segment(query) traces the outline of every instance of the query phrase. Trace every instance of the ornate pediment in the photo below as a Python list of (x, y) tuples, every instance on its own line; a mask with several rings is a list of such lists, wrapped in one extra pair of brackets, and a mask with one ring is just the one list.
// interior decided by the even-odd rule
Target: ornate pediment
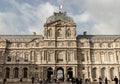
[(113, 41), (116, 42), (120, 42), (120, 36), (119, 38), (117, 38)]
[(46, 26), (52, 27), (59, 26), (69, 26), (71, 27), (74, 26), (72, 27), (77, 26), (73, 23), (70, 23), (62, 20), (60, 20), (47, 24), (43, 25)]

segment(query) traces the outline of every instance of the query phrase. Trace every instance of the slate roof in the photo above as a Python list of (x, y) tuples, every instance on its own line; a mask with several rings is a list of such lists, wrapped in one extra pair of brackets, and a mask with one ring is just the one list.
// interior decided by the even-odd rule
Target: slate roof
[(39, 39), (43, 39), (43, 36), (41, 35), (0, 35), (0, 38), (4, 39), (11, 42), (29, 42), (33, 40), (34, 39), (38, 38)]
[(113, 41), (119, 38), (120, 38), (120, 35), (79, 35), (78, 34), (77, 39), (86, 38), (92, 41), (96, 41), (94, 40), (99, 41)]
[(69, 16), (65, 13), (67, 12), (58, 12), (60, 13), (55, 13), (47, 19), (46, 23), (51, 23), (56, 21), (61, 20), (71, 23), (75, 23), (72, 17)]

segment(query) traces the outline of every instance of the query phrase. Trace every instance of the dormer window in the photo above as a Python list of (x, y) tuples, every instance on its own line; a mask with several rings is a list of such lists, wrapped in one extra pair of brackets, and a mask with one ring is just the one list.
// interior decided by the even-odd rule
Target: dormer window
[(21, 43), (17, 43), (17, 47), (22, 47)]
[(112, 44), (110, 43), (108, 43), (108, 47), (111, 48), (112, 46)]
[(98, 45), (101, 47), (104, 45), (101, 43)]
[(26, 42), (25, 47), (29, 47), (29, 44), (27, 43)]
[(39, 47), (39, 43), (36, 43), (36, 47)]

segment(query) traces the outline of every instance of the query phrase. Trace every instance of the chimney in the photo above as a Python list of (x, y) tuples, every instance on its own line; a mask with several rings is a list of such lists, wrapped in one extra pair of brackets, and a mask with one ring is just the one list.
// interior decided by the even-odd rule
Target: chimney
[(36, 35), (36, 32), (33, 32), (33, 35)]
[(84, 30), (83, 35), (86, 35), (88, 33), (85, 31)]

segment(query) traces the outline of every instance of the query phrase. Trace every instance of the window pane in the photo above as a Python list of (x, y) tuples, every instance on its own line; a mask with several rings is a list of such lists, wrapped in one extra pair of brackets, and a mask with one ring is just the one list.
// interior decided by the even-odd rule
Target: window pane
[(27, 72), (28, 72), (27, 68), (24, 68), (23, 71), (23, 77), (26, 78), (27, 78)]
[(24, 61), (26, 61), (27, 63), (28, 59), (28, 53), (25, 53), (24, 56)]
[(57, 52), (57, 61), (63, 61), (63, 55), (60, 51), (58, 54)]

